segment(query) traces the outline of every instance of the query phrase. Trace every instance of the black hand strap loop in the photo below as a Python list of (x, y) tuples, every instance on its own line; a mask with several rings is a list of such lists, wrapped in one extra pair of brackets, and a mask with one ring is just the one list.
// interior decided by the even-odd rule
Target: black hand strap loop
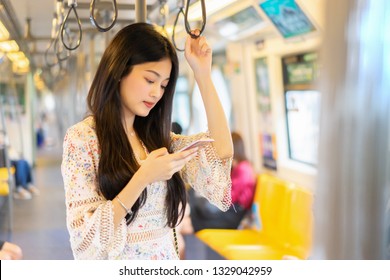
[(186, 31), (193, 39), (199, 38), (202, 33), (203, 32), (206, 25), (206, 7), (205, 0), (200, 0), (201, 4), (202, 12), (202, 24), (199, 35), (196, 35), (191, 32), (191, 28), (189, 23), (188, 20), (188, 16), (190, 0), (187, 0), (186, 9), (185, 8), (184, 18)]
[(111, 23), (108, 27), (105, 28), (99, 25), (96, 20), (95, 17), (95, 10), (96, 0), (92, 0), (90, 6), (90, 20), (93, 25), (101, 32), (106, 32), (110, 30), (116, 23), (118, 15), (118, 9), (117, 5), (116, 0), (113, 0), (113, 4), (114, 16)]
[[(72, 1), (74, 2), (70, 4), (70, 8), (61, 26), (60, 30), (61, 40), (66, 49), (71, 51), (75, 50), (80, 46), (82, 38), (82, 31), (80, 18), (78, 16), (76, 9), (77, 4), (76, 1)], [(65, 28), (66, 30), (67, 21), (72, 10), (74, 11), (76, 17), (76, 21), (78, 25), (79, 35), (79, 37), (75, 46), (73, 47), (70, 46), (65, 43), (64, 38), (64, 33), (66, 32)]]

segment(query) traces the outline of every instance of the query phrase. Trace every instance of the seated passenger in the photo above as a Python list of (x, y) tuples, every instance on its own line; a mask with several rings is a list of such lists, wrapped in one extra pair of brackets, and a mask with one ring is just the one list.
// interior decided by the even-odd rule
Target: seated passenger
[(232, 137), (234, 149), (234, 154), (232, 168), (231, 172), (232, 186), (231, 194), (232, 198), (232, 206), (227, 212), (223, 212), (211, 204), (203, 197), (196, 196), (194, 192), (190, 190), (190, 205), (191, 209), (190, 214), (193, 228), (195, 232), (207, 228), (212, 228), (235, 229), (239, 226), (244, 216), (251, 207), (253, 199), (256, 183), (256, 174), (251, 164), (246, 157), (243, 139), (238, 133), (232, 131)]
[(16, 189), (14, 195), (14, 199), (31, 199), (33, 195), (39, 195), (40, 192), (38, 188), (33, 185), (32, 171), (30, 165), (27, 160), (21, 158), (17, 152), (11, 147), (9, 149), (9, 155), (11, 164), (15, 169), (15, 183)]

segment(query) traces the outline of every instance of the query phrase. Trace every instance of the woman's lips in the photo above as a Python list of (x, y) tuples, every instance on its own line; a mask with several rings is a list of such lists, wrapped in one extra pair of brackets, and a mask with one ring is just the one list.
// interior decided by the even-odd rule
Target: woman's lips
[(154, 103), (148, 102), (144, 101), (145, 106), (149, 108), (151, 108), (156, 104)]

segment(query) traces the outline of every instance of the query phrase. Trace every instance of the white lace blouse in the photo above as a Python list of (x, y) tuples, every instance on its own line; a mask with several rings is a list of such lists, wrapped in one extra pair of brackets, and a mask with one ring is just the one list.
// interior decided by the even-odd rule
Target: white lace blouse
[[(75, 259), (136, 259), (143, 260), (178, 259), (174, 246), (172, 229), (166, 226), (165, 206), (166, 186), (166, 181), (152, 183), (147, 186), (147, 201), (140, 209), (137, 216), (128, 227), (124, 218), (115, 231), (113, 220), (114, 216), (112, 202), (97, 193), (97, 173), (100, 153), (92, 117), (89, 117), (68, 129), (63, 143), (63, 157), (61, 169), (65, 188), (67, 219), (67, 225), (70, 235), (70, 242)], [(231, 201), (230, 191), (231, 187), (230, 173), (231, 159), (220, 160), (213, 146), (209, 144), (198, 151), (198, 155), (183, 168), (182, 175), (184, 181), (224, 212), (230, 207)], [(194, 140), (208, 136), (206, 132), (192, 136), (177, 135), (172, 133), (172, 147), (174, 151), (179, 149)]]

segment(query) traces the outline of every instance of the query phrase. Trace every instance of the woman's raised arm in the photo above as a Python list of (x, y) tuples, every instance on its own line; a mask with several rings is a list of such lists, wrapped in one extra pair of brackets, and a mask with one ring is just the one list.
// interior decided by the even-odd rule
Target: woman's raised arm
[[(224, 111), (211, 77), (212, 54), (212, 50), (205, 37), (201, 36), (195, 39), (188, 35), (185, 48), (185, 56), (194, 73), (195, 79), (199, 87), (202, 98), (204, 104), (207, 117), (209, 131), (211, 136), (215, 141), (213, 144), (218, 154), (222, 159), (232, 157), (233, 153), (233, 147), (230, 130), (228, 124)], [(199, 35), (199, 30), (194, 30), (195, 35)]]

